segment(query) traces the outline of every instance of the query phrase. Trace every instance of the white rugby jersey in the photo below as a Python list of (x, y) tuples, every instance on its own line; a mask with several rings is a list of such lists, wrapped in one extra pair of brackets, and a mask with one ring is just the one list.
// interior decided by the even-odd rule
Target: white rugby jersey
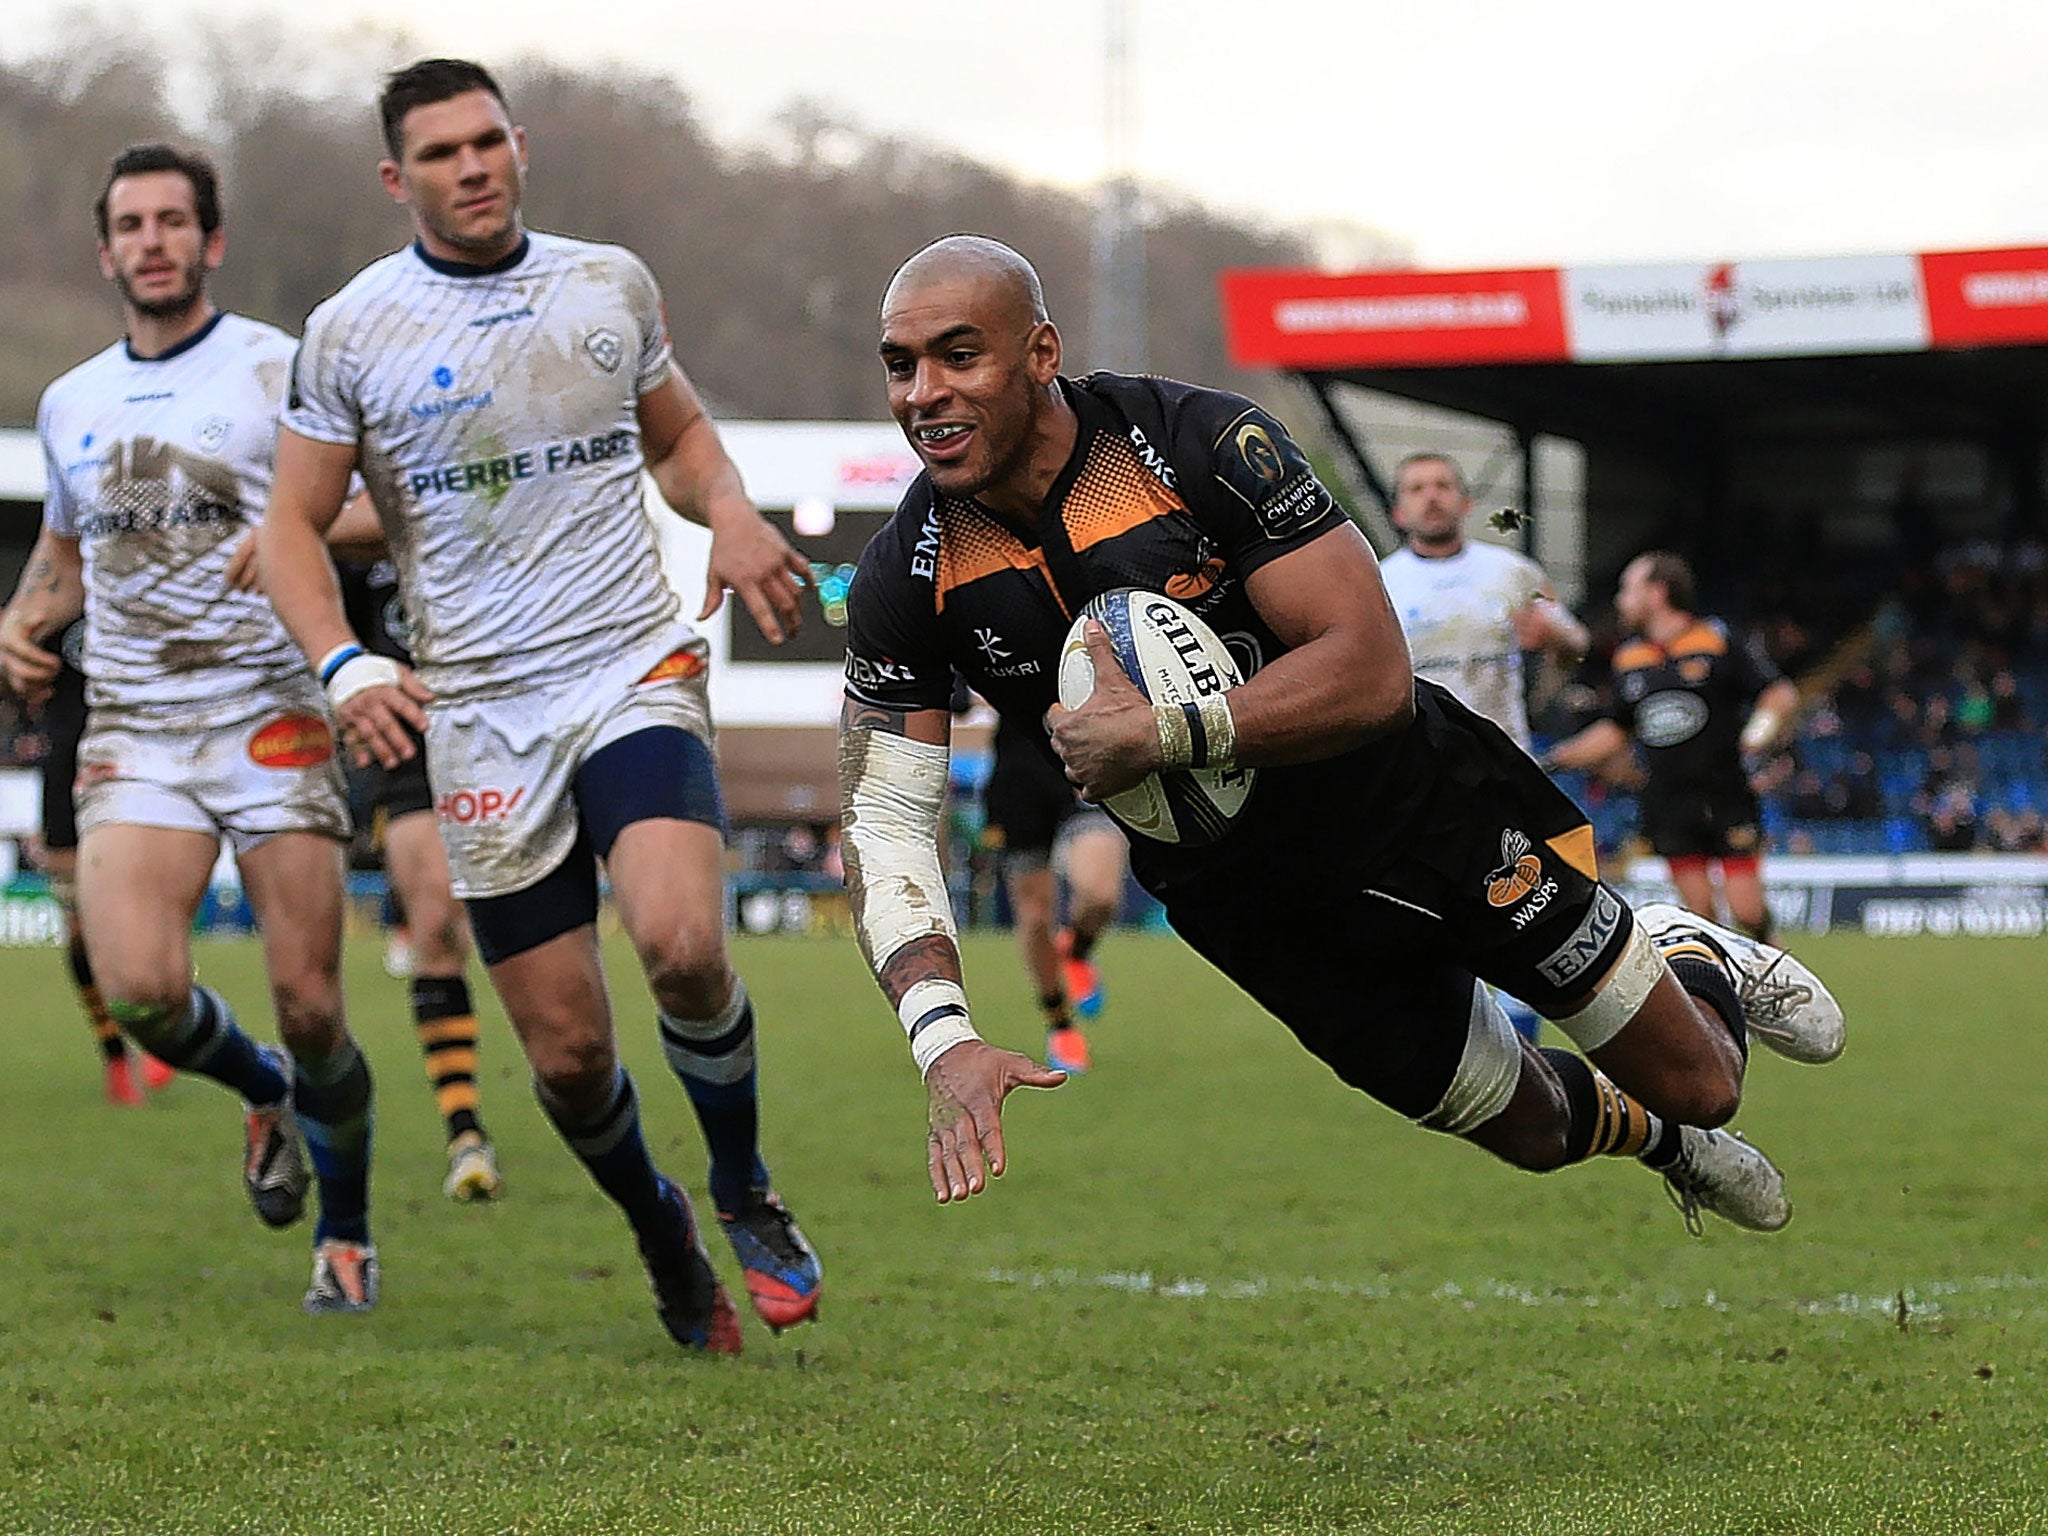
[(505, 260), (486, 270), (438, 261), (416, 244), (372, 264), (312, 313), (294, 370), (286, 426), (309, 439), (354, 446), (400, 576), (415, 662), (428, 686), (444, 695), (577, 676), (675, 636), (680, 604), (664, 578), (644, 501), (636, 402), (665, 378), (672, 358), (657, 285), (642, 261), (622, 248), (534, 232)]
[(1527, 751), (1531, 741), (1524, 698), (1523, 658), (1509, 615), (1547, 585), (1542, 568), (1527, 557), (1495, 545), (1468, 541), (1455, 556), (1425, 559), (1406, 547), (1388, 556), (1380, 565), (1384, 582), (1409, 643), (1415, 673), (1446, 688), (1470, 708), (1497, 724)]
[(271, 486), (275, 440), (294, 344), (286, 332), (224, 312), (187, 340), (155, 359), (137, 359), (124, 339), (51, 383), (38, 408), (38, 430), (46, 467), (45, 521), (54, 532), (80, 540), (86, 591), (85, 658), (94, 708), (183, 706), (233, 698), (247, 692), (252, 677), (302, 672), (305, 662), (264, 596), (231, 590), (224, 575), (236, 547), (260, 520)]

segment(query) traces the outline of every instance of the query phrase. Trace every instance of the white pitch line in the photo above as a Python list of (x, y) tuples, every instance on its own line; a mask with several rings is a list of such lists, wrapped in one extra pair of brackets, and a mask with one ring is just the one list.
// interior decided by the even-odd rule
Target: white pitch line
[(1567, 1309), (1748, 1311), (1782, 1309), (1809, 1316), (1862, 1316), (1889, 1323), (1898, 1323), (1902, 1302), (1908, 1321), (1926, 1323), (1965, 1317), (1987, 1320), (2038, 1315), (2041, 1307), (1998, 1310), (1989, 1299), (2004, 1295), (2038, 1293), (2048, 1288), (2048, 1277), (2014, 1274), (1925, 1282), (1881, 1292), (1840, 1292), (1821, 1298), (1764, 1298), (1751, 1302), (1733, 1302), (1710, 1290), (1700, 1296), (1652, 1295), (1631, 1289), (1610, 1294), (1537, 1287), (1489, 1278), (1471, 1282), (1444, 1281), (1432, 1287), (1306, 1277), (1227, 1279), (1156, 1275), (1150, 1271), (1112, 1271), (1088, 1275), (1072, 1269), (1025, 1271), (990, 1268), (983, 1277), (987, 1283), (1030, 1289), (1097, 1289), (1168, 1300), (1244, 1301), (1288, 1294), (1310, 1294), (1373, 1300), (1449, 1302), (1470, 1310), (1486, 1304)]

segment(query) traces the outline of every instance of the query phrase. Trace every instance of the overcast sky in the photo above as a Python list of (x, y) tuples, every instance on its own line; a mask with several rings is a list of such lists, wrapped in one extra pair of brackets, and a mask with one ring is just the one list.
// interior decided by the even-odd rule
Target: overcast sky
[[(1427, 266), (1547, 265), (2048, 243), (2048, 114), (2042, 108), (2048, 5), (2016, 1), (1726, 0), (1658, 5), (1626, 0), (1129, 0), (1136, 168), (1143, 178), (1222, 208), (1293, 226), (1349, 222), (1383, 230)], [(321, 0), (322, 26), (406, 30), (422, 48), (500, 62), (531, 51), (580, 66), (621, 59), (677, 79), (722, 137), (756, 137), (793, 98), (809, 98), (861, 125), (931, 141), (1043, 180), (1080, 185), (1105, 168), (1105, 0), (920, 5), (849, 0), (431, 0)], [(159, 0), (145, 11), (87, 7), (167, 35), (182, 18), (301, 17), (304, 0)], [(7, 0), (0, 52), (15, 57), (50, 46), (63, 8), (56, 0)]]

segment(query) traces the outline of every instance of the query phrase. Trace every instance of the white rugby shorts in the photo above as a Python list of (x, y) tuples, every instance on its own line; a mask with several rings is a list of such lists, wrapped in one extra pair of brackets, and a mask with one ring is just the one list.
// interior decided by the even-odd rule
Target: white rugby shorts
[(708, 702), (708, 645), (691, 633), (647, 664), (515, 693), (436, 701), (430, 708), (427, 760), (438, 822), (457, 897), (479, 899), (508, 895), (537, 883), (567, 859), (577, 836), (580, 816), (571, 791), (575, 772), (596, 751), (628, 735), (654, 727), (677, 727), (710, 744), (713, 738)]
[(258, 681), (249, 691), (217, 703), (215, 720), (193, 725), (189, 708), (169, 722), (158, 712), (94, 706), (79, 746), (74, 796), (80, 837), (101, 826), (120, 824), (174, 828), (227, 837), (238, 855), (280, 832), (304, 831), (345, 840), (351, 830), (335, 734), (320, 686), (308, 675)]

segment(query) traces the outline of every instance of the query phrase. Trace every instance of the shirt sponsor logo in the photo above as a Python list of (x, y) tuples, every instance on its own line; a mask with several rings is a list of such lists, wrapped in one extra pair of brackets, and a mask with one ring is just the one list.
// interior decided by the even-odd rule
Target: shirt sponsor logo
[(706, 671), (707, 663), (702, 651), (690, 645), (670, 653), (658, 662), (639, 682), (638, 686), (679, 678), (684, 679), (697, 677)]
[(1636, 733), (1643, 745), (1655, 748), (1674, 746), (1692, 738), (1706, 725), (1709, 711), (1707, 704), (1697, 696), (1680, 690), (1663, 690), (1645, 697), (1637, 708)]
[(259, 729), (249, 740), (248, 753), (253, 762), (265, 768), (292, 769), (314, 766), (331, 759), (334, 749), (332, 729), (324, 718), (308, 713), (291, 713), (276, 718)]
[(849, 681), (857, 686), (872, 688), (891, 683), (909, 683), (915, 680), (911, 668), (886, 658), (868, 659), (849, 652), (846, 659), (846, 675)]
[(414, 497), (431, 493), (450, 494), (491, 489), (546, 474), (556, 474), (615, 459), (637, 449), (637, 433), (623, 428), (614, 432), (560, 442), (489, 458), (413, 472), (408, 481)]
[(910, 575), (924, 579), (934, 579), (939, 548), (939, 527), (936, 506), (928, 511), (923, 521), (910, 563)]
[(1619, 900), (1604, 886), (1596, 887), (1593, 904), (1569, 938), (1536, 966), (1538, 971), (1556, 986), (1563, 988), (1588, 974), (1599, 962), (1619, 927), (1623, 909)]
[(534, 317), (535, 312), (529, 304), (519, 308), (480, 316), (468, 322), (469, 327), (488, 330), (500, 324)]
[(526, 789), (522, 784), (509, 792), (496, 788), (452, 791), (440, 796), (436, 803), (436, 812), (441, 819), (465, 826), (488, 821), (498, 821), (507, 818), (522, 801)]
[(1141, 463), (1168, 489), (1176, 489), (1178, 475), (1168, 460), (1152, 445), (1138, 426), (1132, 425), (1129, 430), (1129, 439)]

